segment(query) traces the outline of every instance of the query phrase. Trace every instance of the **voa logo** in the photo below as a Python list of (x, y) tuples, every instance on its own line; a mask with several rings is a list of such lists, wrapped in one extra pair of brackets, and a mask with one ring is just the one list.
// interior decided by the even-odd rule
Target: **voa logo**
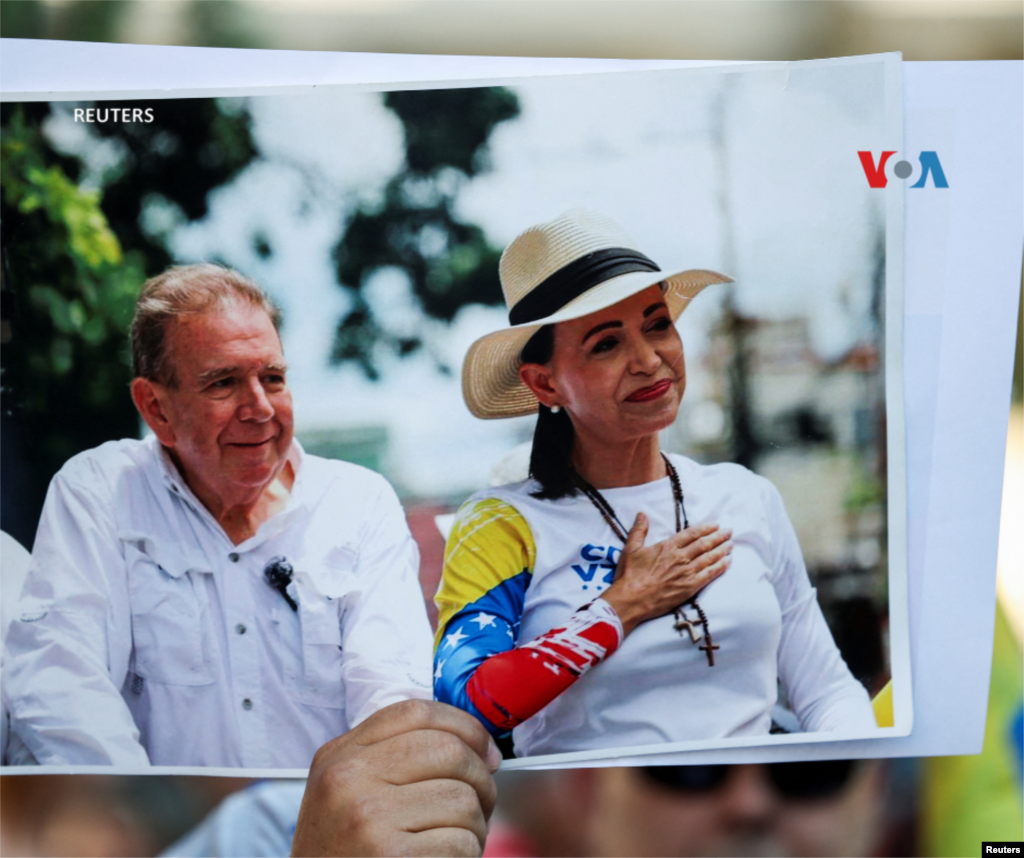
[[(916, 182), (909, 187), (916, 188), (925, 188), (928, 177), (931, 176), (934, 188), (949, 188), (948, 183), (936, 151), (922, 151), (919, 156), (920, 174)], [(896, 151), (882, 151), (876, 164), (871, 151), (857, 151), (870, 188), (883, 188), (887, 186), (886, 164)], [(892, 172), (895, 177), (904, 180), (910, 178), (914, 172), (914, 165), (906, 160), (899, 160), (892, 166)]]

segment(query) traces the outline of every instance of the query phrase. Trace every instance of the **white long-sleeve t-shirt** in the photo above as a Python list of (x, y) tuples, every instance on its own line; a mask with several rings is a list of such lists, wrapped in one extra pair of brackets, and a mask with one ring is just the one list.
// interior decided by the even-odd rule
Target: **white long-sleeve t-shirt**
[[(6, 643), (2, 694), (15, 733), (40, 764), (178, 765), (259, 768), (307, 768), (317, 748), (392, 702), (430, 696), (430, 632), (418, 580), (418, 553), (394, 491), (380, 475), (348, 463), (309, 456), (295, 443), (296, 477), (285, 509), (261, 525), (255, 535), (236, 546), (188, 487), (155, 438), (108, 443), (72, 458), (52, 481), (37, 534), (30, 571)], [(265, 569), (273, 558), (284, 558), (295, 572), (287, 590), (298, 610), (265, 580)]]
[[(809, 580), (799, 544), (779, 493), (769, 481), (731, 463), (706, 466), (673, 454), (683, 491), (685, 511), (691, 525), (710, 522), (732, 530), (731, 567), (697, 596), (716, 647), (713, 667), (700, 647), (707, 642), (680, 635), (672, 613), (639, 624), (614, 653), (513, 731), (516, 755), (522, 756), (768, 735), (780, 682), (804, 731), (864, 736), (877, 728), (867, 691), (851, 674), (834, 643)], [(487, 654), (533, 639), (563, 625), (583, 605), (602, 595), (612, 582), (623, 544), (584, 494), (551, 502), (531, 496), (540, 486), (531, 480), (478, 493), (461, 508), (453, 531), (462, 541), (450, 549), (442, 590), (442, 627), (435, 684), (445, 680), (444, 667), (458, 663), (461, 650), (486, 649)], [(627, 530), (640, 512), (650, 521), (647, 546), (675, 534), (675, 505), (668, 477), (650, 483), (601, 491)], [(495, 616), (485, 629), (471, 621), (480, 608)], [(687, 606), (685, 617), (697, 621), (697, 611)]]

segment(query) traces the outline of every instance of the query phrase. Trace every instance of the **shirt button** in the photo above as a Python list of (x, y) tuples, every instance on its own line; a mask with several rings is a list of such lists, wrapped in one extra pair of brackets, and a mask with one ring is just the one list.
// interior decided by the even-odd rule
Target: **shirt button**
[(240, 623), (235, 626), (235, 631), (240, 635), (245, 634), (247, 630), (246, 625)]
[(228, 555), (230, 560), (237, 563), (240, 559), (240, 555), (237, 553), (232, 552)]
[(253, 707), (253, 701), (249, 698), (245, 698), (242, 702), (243, 709), (247, 710), (251, 710)]

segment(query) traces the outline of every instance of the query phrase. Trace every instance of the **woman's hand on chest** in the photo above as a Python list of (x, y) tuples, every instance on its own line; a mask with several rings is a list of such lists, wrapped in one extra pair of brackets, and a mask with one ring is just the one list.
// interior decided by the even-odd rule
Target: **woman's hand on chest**
[(616, 611), (627, 636), (640, 622), (667, 614), (691, 598), (728, 569), (732, 550), (731, 531), (710, 523), (691, 526), (661, 542), (645, 547), (649, 524), (645, 514), (639, 513), (630, 531), (619, 561), (614, 582), (602, 596)]

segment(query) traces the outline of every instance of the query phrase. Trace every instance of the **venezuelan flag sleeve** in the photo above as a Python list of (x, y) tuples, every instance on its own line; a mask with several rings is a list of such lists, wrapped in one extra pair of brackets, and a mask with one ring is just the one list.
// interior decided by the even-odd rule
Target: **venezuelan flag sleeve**
[(557, 627), (520, 646), (518, 638), (525, 599), (536, 561), (536, 547), (528, 523), (513, 506), (496, 498), (469, 502), (460, 510), (448, 542), (441, 584), (436, 600), (439, 608), (439, 627), (435, 643), (434, 698), (458, 707), (477, 717), (492, 734), (500, 738), (548, 704), (590, 669), (617, 649), (623, 638), (622, 626), (612, 607), (601, 598), (583, 606)]
[[(435, 599), (439, 612), (434, 661), (434, 691), (436, 699), (470, 712), (490, 728), (495, 727), (474, 705), (467, 693), (468, 681), (487, 658), (513, 649), (517, 642), (525, 598), (536, 559), (535, 543), (529, 526), (521, 514), (508, 503), (494, 498), (468, 501), (459, 511), (448, 539), (441, 583)], [(508, 731), (492, 729), (498, 736)]]

